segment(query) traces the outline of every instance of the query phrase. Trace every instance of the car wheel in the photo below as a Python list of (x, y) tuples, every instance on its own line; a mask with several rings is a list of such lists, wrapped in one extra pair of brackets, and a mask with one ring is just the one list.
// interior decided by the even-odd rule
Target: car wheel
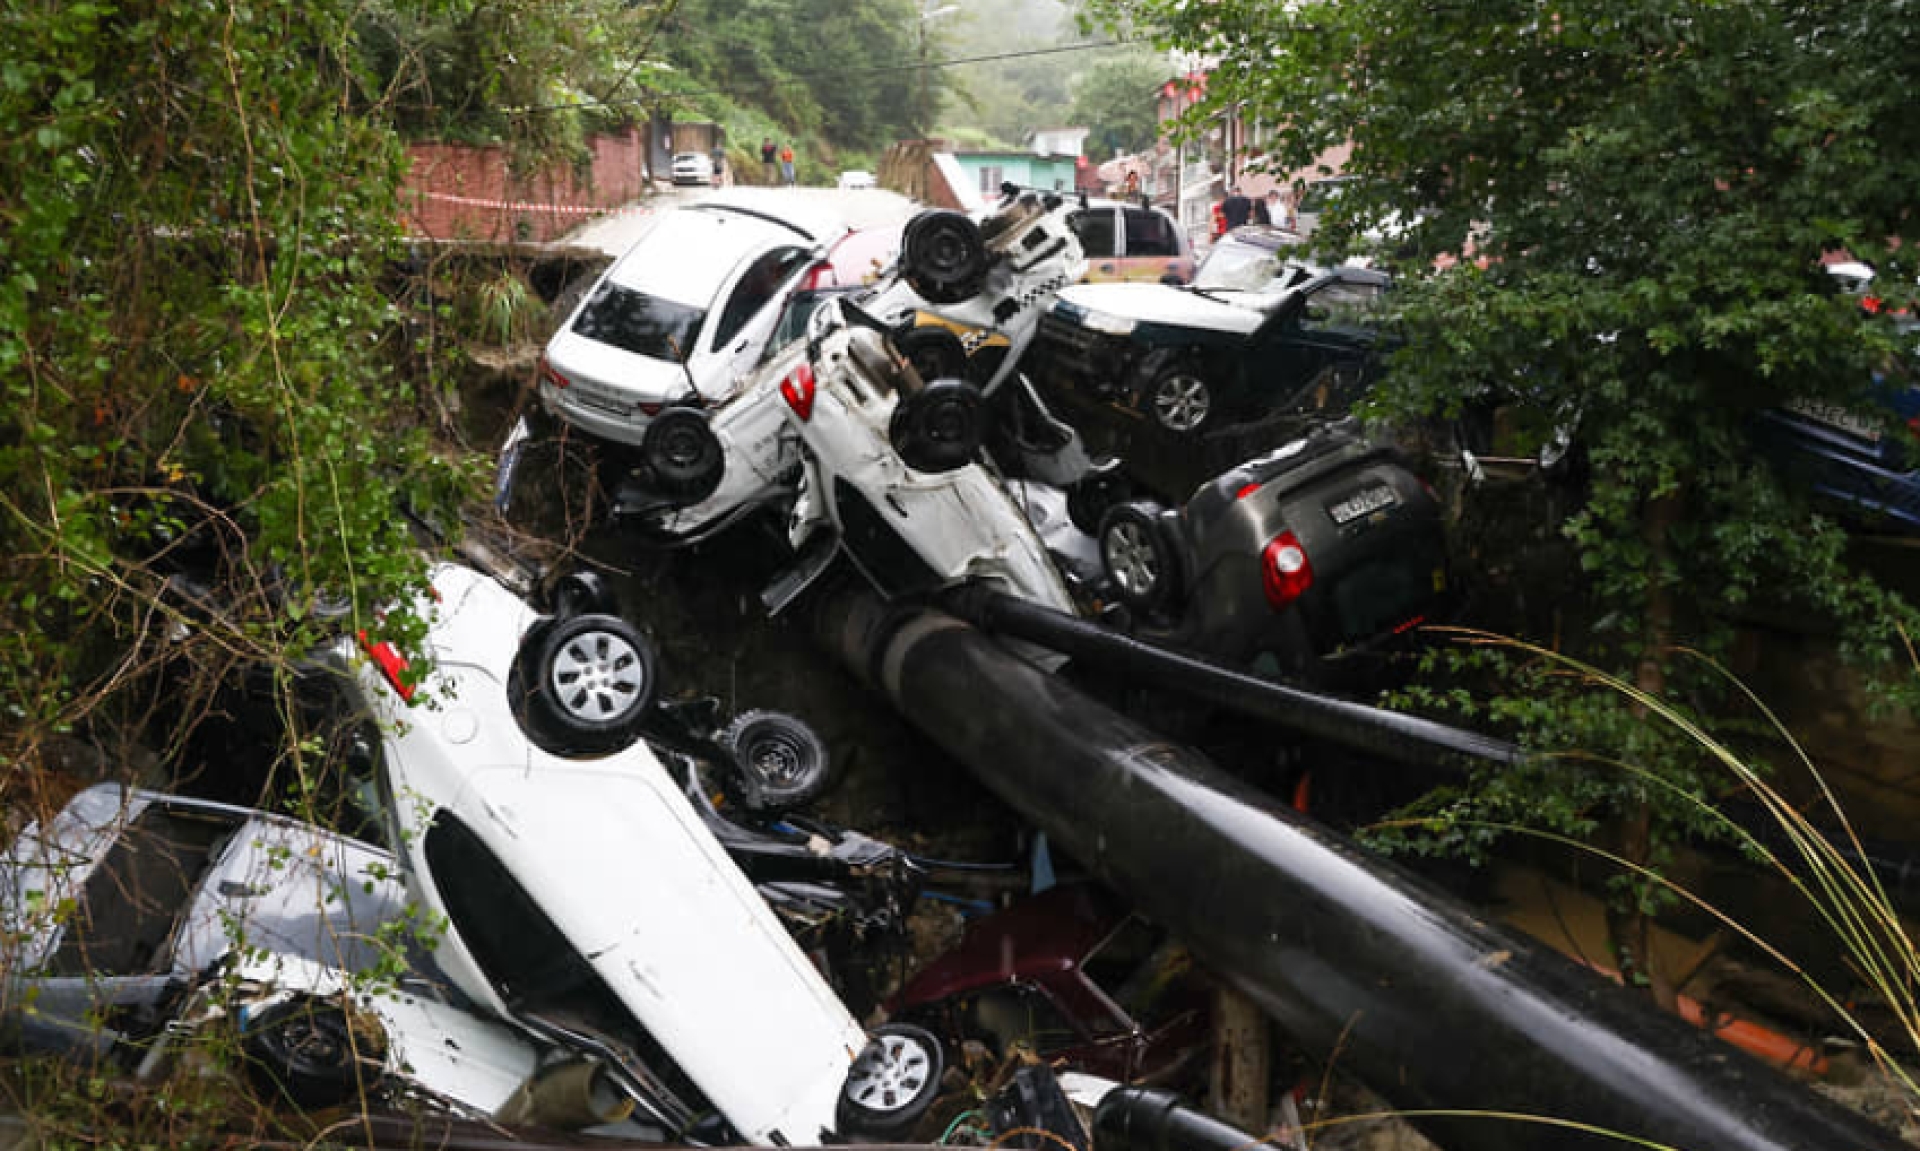
[(655, 657), (651, 646), (632, 625), (613, 615), (590, 613), (560, 619), (547, 628), (528, 633), (534, 651), (524, 693), (530, 735), (544, 737), (558, 748), (592, 754), (615, 751), (632, 743), (657, 690)]
[(1097, 535), (1101, 524), (1109, 509), (1131, 498), (1134, 485), (1114, 468), (1102, 468), (1089, 471), (1067, 489), (1066, 509), (1069, 520), (1075, 527), (1089, 535)]
[(981, 393), (976, 386), (959, 379), (935, 379), (919, 392), (901, 399), (889, 424), (889, 440), (902, 461), (915, 471), (934, 475), (954, 471), (972, 461), (980, 448), (985, 431), (985, 413)]
[(560, 618), (589, 614), (613, 615), (617, 613), (617, 601), (611, 588), (602, 576), (593, 571), (576, 570), (554, 578), (545, 593), (547, 614)]
[(980, 292), (988, 267), (988, 252), (978, 226), (964, 214), (945, 210), (929, 210), (914, 217), (903, 234), (901, 264), (906, 282), (915, 292), (934, 304), (958, 303)]
[(640, 453), (654, 488), (664, 495), (691, 504), (705, 499), (717, 489), (724, 471), (725, 461), (722, 446), (704, 414), (692, 408), (678, 407), (664, 410), (650, 422), (642, 438)]
[(841, 1135), (880, 1140), (905, 1138), (924, 1115), (938, 1093), (945, 1060), (938, 1040), (927, 1030), (910, 1024), (890, 1023), (876, 1028), (868, 1045), (854, 1061), (842, 1090), (837, 1117)]
[(358, 1052), (349, 1020), (338, 1006), (298, 997), (265, 1009), (246, 1023), (241, 1048), (266, 1089), (281, 1094), (301, 1109), (335, 1106), (353, 1099), (359, 1087), (356, 1057), (373, 1057), (366, 1039), (360, 1039)]
[(1153, 376), (1146, 389), (1144, 397), (1149, 414), (1160, 427), (1180, 435), (1190, 435), (1199, 432), (1205, 425), (1214, 408), (1214, 399), (1211, 388), (1192, 363), (1180, 360)]
[(743, 800), (748, 810), (771, 814), (802, 807), (822, 795), (831, 782), (831, 767), (827, 749), (813, 729), (798, 718), (777, 711), (753, 710), (737, 715), (714, 739), (727, 752), (743, 783)]
[(1102, 567), (1119, 601), (1135, 611), (1151, 611), (1169, 602), (1178, 588), (1178, 563), (1173, 545), (1160, 519), (1157, 506), (1143, 500), (1114, 505), (1101, 517), (1098, 539)]
[(923, 381), (961, 377), (966, 372), (968, 359), (964, 345), (954, 333), (939, 327), (914, 327), (898, 334), (893, 340), (896, 351), (912, 366)]

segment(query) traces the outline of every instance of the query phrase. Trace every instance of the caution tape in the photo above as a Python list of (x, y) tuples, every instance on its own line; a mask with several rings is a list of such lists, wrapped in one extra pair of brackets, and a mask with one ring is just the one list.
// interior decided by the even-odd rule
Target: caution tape
[(627, 204), (612, 208), (519, 201), (505, 201), (471, 197), (439, 192), (421, 191), (415, 193), (419, 198), (478, 208), (519, 212), (542, 212), (558, 215), (595, 216), (651, 213), (653, 209), (645, 204)]

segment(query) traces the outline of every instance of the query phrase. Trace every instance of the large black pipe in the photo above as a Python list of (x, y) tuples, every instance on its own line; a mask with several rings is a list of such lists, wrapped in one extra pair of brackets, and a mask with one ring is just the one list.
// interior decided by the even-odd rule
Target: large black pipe
[(849, 588), (823, 598), (816, 621), (824, 639), (914, 722), (1095, 874), (1185, 941), (1199, 959), (1262, 1006), (1296, 1041), (1359, 1077), (1454, 1150), (1623, 1147), (1604, 1131), (1688, 1151), (1798, 1151), (1902, 1147), (1895, 1137), (1538, 944), (1483, 922), (1473, 909), (1243, 784), (1189, 749), (1173, 745), (1038, 669), (958, 620), (932, 611), (894, 612), (868, 593)]
[(1440, 764), (1461, 767), (1481, 762), (1512, 763), (1522, 754), (1514, 744), (1475, 732), (1308, 691), (1242, 673), (1122, 634), (1102, 625), (975, 585), (954, 590), (942, 604), (954, 615), (985, 630), (1025, 640), (1103, 668), (1132, 675), (1236, 713), (1284, 725), (1300, 733), (1332, 741), (1381, 758), (1424, 767)]

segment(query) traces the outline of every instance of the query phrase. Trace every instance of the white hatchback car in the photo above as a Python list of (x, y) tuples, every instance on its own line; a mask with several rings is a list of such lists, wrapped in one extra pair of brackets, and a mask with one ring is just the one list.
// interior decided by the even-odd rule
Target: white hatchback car
[[(378, 644), (359, 674), (360, 689), (384, 733), (383, 796), (414, 894), (450, 924), (434, 955), (441, 970), (470, 997), (542, 1038), (598, 1058), (664, 1140), (812, 1146), (846, 1136), (897, 1137), (918, 1120), (939, 1089), (939, 1043), (917, 1028), (882, 1027), (871, 1040), (813, 967), (645, 742), (632, 742), (650, 706), (652, 663), (637, 632), (616, 617), (593, 613), (545, 619), (505, 589), (468, 568), (436, 568), (426, 651), (433, 668), (416, 688), (400, 671), (400, 654)], [(586, 757), (547, 750), (584, 742)]]
[(540, 395), (545, 408), (561, 419), (607, 441), (641, 446), (651, 420), (669, 405), (688, 404), (697, 407), (724, 401), (760, 359), (787, 294), (824, 260), (826, 248), (846, 231), (837, 222), (808, 220), (758, 204), (713, 200), (669, 211), (603, 274), (547, 345), (540, 369)]

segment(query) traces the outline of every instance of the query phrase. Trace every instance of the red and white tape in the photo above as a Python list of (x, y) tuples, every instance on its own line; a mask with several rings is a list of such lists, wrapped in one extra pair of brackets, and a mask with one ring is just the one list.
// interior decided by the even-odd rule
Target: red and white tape
[(479, 208), (520, 212), (543, 212), (560, 215), (594, 216), (650, 213), (652, 208), (643, 204), (628, 204), (613, 208), (519, 201), (505, 201), (462, 196), (446, 193), (423, 191), (415, 193), (419, 198)]

